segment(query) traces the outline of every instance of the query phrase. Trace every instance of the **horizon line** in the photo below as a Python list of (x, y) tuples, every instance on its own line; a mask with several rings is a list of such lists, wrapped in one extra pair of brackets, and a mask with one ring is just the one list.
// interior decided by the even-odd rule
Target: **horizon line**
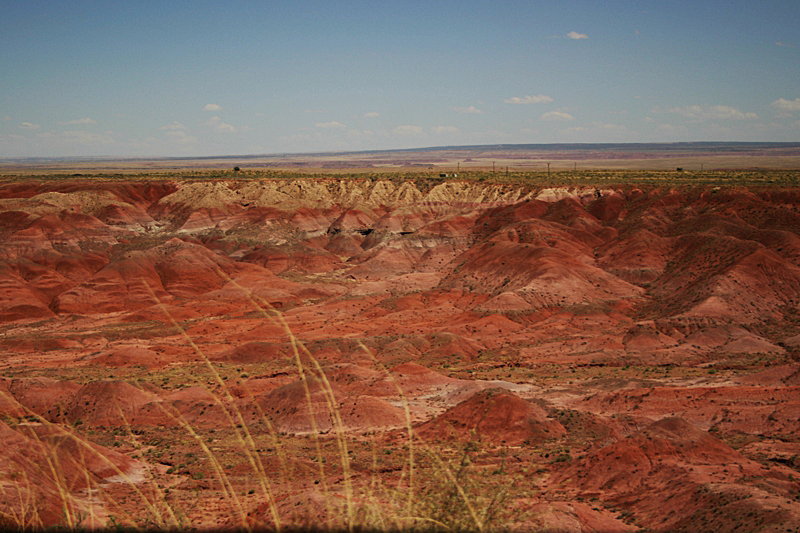
[(36, 156), (0, 157), (0, 164), (4, 162), (39, 161), (102, 161), (191, 160), (202, 160), (248, 158), (274, 158), (294, 156), (319, 156), (365, 154), (449, 150), (501, 149), (516, 149), (535, 148), (544, 149), (557, 147), (561, 149), (602, 148), (641, 146), (658, 147), (686, 146), (688, 145), (725, 147), (748, 146), (773, 147), (800, 147), (800, 141), (667, 141), (663, 142), (624, 142), (602, 143), (594, 142), (576, 143), (572, 142), (552, 143), (511, 143), (460, 145), (442, 145), (407, 148), (374, 149), (366, 150), (259, 153), (185, 156), (128, 156), (114, 155), (92, 156), (87, 155), (71, 156)]

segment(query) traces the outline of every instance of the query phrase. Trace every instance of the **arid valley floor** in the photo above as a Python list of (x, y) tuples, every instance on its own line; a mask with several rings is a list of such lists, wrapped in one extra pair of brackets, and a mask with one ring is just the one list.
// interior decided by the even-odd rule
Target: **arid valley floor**
[(271, 528), (286, 527), (594, 532), (673, 531), (800, 532), (800, 170), (679, 172), (666, 171), (465, 172), (442, 178), (438, 170), (343, 174), (305, 174), (273, 170), (212, 171), (138, 175), (6, 175), (0, 182), (0, 525), (7, 527)]

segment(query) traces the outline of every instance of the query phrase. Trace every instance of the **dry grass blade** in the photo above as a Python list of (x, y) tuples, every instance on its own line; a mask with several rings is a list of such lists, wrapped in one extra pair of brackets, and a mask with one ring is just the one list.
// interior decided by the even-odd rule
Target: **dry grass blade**
[[(175, 528), (180, 525), (171, 509), (166, 519), (161, 511), (144, 493), (130, 476), (87, 440), (74, 432), (49, 421), (20, 403), (12, 396), (0, 390), (0, 398), (22, 409), (28, 419), (33, 420), (57, 436), (69, 440), (77, 445), (80, 455), (78, 463), (81, 467), (81, 472), (85, 477), (89, 488), (93, 487), (95, 482), (90, 477), (85, 454), (90, 454), (111, 470), (117, 478), (130, 487), (142, 503), (148, 514), (159, 528)], [(64, 475), (65, 470), (62, 466), (58, 454), (58, 445), (52, 445), (42, 440), (38, 432), (30, 428), (27, 436), (35, 442), (39, 452), (43, 455), (45, 465), (38, 465), (56, 487), (62, 506), (64, 525), (71, 529), (83, 526), (80, 498), (74, 494)], [(28, 490), (22, 502), (20, 511), (12, 516), (15, 525), (22, 527), (23, 523), (46, 525), (42, 522), (34, 502), (30, 502), (33, 492)], [(105, 493), (105, 503), (116, 505), (116, 501)], [(24, 510), (32, 504), (33, 508), (30, 514)], [(21, 496), (21, 489), (17, 485), (17, 494)], [(38, 515), (33, 519), (32, 513)]]
[[(243, 451), (251, 467), (256, 473), (262, 491), (269, 503), (276, 529), (280, 530), (280, 519), (269, 479), (260, 458), (256, 452), (256, 446), (240, 410), (235, 407), (234, 399), (225, 381), (219, 374), (209, 359), (169, 312), (146, 281), (142, 278), (142, 283), (146, 286), (151, 296), (155, 300), (172, 324), (176, 328), (205, 363), (224, 395), (230, 408), (222, 404), (219, 398), (215, 398), (225, 414), (230, 424), (234, 429)], [(233, 490), (224, 472), (220, 479), (228, 489), (231, 500), (235, 505), (240, 526), (248, 530), (250, 526), (241, 502)], [(191, 432), (192, 436), (200, 443), (204, 453), (212, 460), (212, 464), (219, 466), (218, 462), (211, 451), (188, 423), (184, 422), (183, 427)]]
[[(263, 316), (281, 328), (288, 337), (303, 386), (309, 408), (309, 414), (320, 466), (320, 476), (324, 483), (323, 490), (327, 496), (329, 489), (325, 480), (321, 447), (318, 436), (318, 430), (306, 371), (301, 355), (306, 357), (312, 364), (313, 375), (322, 382), (323, 395), (332, 420), (337, 442), (344, 480), (347, 517), (345, 523), (348, 530), (352, 531), (355, 526), (355, 512), (354, 495), (352, 485), (350, 461), (344, 427), (332, 387), (321, 366), (306, 347), (294, 334), (281, 313), (268, 303), (243, 287), (221, 270), (217, 268), (217, 274), (242, 292), (256, 309)], [(331, 509), (329, 500), (326, 496), (326, 506), (330, 517)]]
[(409, 403), (405, 393), (400, 385), (385, 365), (378, 360), (369, 348), (360, 341), (357, 344), (384, 373), (397, 391), (403, 406), (408, 438), (409, 455), (408, 464), (409, 477), (408, 486), (407, 509), (407, 516), (411, 517), (413, 515), (414, 501), (415, 463), (414, 434), (413, 430), (411, 413)]

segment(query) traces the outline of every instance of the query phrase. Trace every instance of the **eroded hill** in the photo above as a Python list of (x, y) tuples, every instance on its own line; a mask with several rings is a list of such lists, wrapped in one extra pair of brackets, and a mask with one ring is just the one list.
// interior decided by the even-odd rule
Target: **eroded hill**
[[(800, 407), (800, 188), (682, 185), (548, 186), (436, 180), (314, 178), (269, 179), (33, 180), (0, 184), (0, 410), (3, 416), (0, 485), (15, 495), (0, 505), (0, 521), (19, 526), (138, 524), (164, 526), (355, 524), (384, 528), (436, 523), (449, 527), (614, 531), (695, 529), (784, 531), (799, 527)], [(52, 459), (26, 463), (24, 449)]]

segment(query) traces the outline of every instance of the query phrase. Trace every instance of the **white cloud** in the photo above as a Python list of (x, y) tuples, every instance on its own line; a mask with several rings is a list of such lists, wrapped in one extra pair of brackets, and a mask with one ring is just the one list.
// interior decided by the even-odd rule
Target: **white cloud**
[(732, 119), (736, 120), (751, 119), (759, 119), (758, 115), (753, 112), (743, 112), (736, 108), (723, 105), (704, 106), (698, 105), (691, 105), (683, 107), (674, 107), (667, 110), (668, 112), (678, 114), (687, 118), (698, 120), (717, 120)]
[(398, 135), (402, 135), (406, 136), (413, 135), (424, 135), (422, 128), (412, 125), (402, 125), (404, 126), (399, 126), (394, 129), (393, 132)]
[(656, 121), (650, 117), (645, 117), (641, 120), (646, 123), (653, 123)]
[(439, 134), (458, 133), (460, 130), (457, 128), (450, 126), (438, 126), (431, 129), (434, 134)]
[(473, 106), (467, 107), (451, 107), (451, 110), (455, 111), (462, 114), (482, 114), (483, 111)]
[(683, 137), (688, 134), (688, 129), (684, 126), (677, 126), (670, 124), (659, 124), (656, 128), (657, 132), (664, 135), (678, 137)]
[(236, 128), (230, 124), (224, 123), (221, 120), (218, 116), (213, 116), (210, 120), (206, 122), (206, 125), (211, 126), (216, 132), (221, 133), (232, 133), (236, 132)]
[(41, 128), (40, 124), (36, 124), (28, 122), (24, 122), (19, 125), (20, 129), (29, 130), (37, 130)]
[(206, 104), (203, 109), (203, 110), (208, 111), (220, 111), (223, 109), (220, 105), (216, 104)]
[(4, 115), (2, 119), (4, 121), (11, 121), (12, 119), (12, 117), (8, 115)]
[(99, 133), (88, 132), (84, 130), (68, 130), (61, 132), (47, 132), (38, 135), (44, 139), (51, 139), (60, 142), (62, 141), (69, 144), (79, 144), (84, 146), (101, 145), (106, 146), (118, 143), (114, 138), (114, 132), (110, 131)]
[(59, 125), (93, 125), (98, 123), (90, 118), (81, 118), (64, 122), (58, 122)]
[(197, 140), (194, 136), (190, 136), (185, 132), (181, 130), (170, 130), (165, 134), (169, 140), (174, 143), (183, 145), (192, 144), (196, 142)]
[(343, 124), (339, 122), (335, 121), (334, 121), (329, 122), (317, 123), (314, 125), (318, 128), (327, 129), (335, 129), (343, 128), (347, 127)]
[(779, 99), (771, 103), (770, 105), (777, 108), (781, 110), (781, 111), (792, 112), (800, 111), (800, 98), (796, 98), (795, 100), (787, 100), (783, 98), (779, 98)]
[(374, 112), (368, 112), (364, 114), (364, 117), (369, 118), (375, 118), (379, 116), (379, 114), (380, 113), (372, 111)]
[(608, 132), (615, 132), (620, 133), (625, 131), (628, 129), (622, 125), (600, 122), (593, 122), (591, 125), (593, 128)]
[(574, 120), (574, 117), (568, 113), (563, 112), (559, 111), (551, 111), (543, 114), (540, 118), (541, 120), (556, 121), (567, 121)]
[(567, 37), (571, 39), (589, 39), (588, 35), (580, 33), (573, 31), (572, 31), (565, 35)]
[(777, 46), (781, 47), (785, 47), (794, 48), (794, 45), (793, 45), (789, 43), (785, 43), (780, 41), (776, 41), (775, 44)]
[(162, 126), (157, 129), (162, 130), (172, 131), (183, 130), (187, 128), (182, 124), (176, 121), (172, 123), (164, 126)]
[(523, 97), (514, 97), (504, 100), (505, 103), (512, 104), (533, 104), (548, 103), (553, 101), (553, 98), (547, 95), (540, 94), (536, 95), (527, 95)]

